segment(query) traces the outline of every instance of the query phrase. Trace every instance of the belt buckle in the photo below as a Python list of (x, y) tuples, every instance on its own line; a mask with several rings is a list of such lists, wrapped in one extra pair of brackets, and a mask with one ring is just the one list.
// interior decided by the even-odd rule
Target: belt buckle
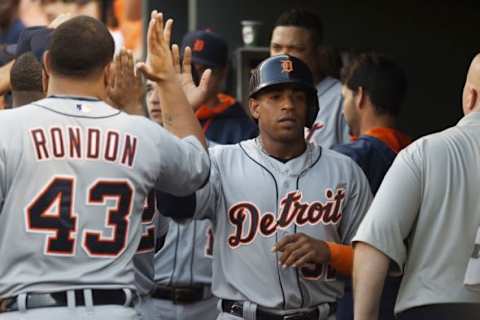
[(243, 307), (242, 305), (237, 303), (233, 303), (230, 308), (229, 313), (237, 315), (242, 315), (243, 317)]
[(193, 300), (193, 294), (191, 290), (187, 288), (174, 288), (173, 293), (173, 303), (176, 304), (180, 304), (191, 303)]

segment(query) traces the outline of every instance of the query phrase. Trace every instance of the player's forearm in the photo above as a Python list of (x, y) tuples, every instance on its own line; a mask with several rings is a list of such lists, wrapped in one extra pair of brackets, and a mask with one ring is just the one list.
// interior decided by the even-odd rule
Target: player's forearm
[(206, 149), (207, 146), (203, 132), (200, 125), (193, 112), (192, 108), (188, 102), (186, 97), (175, 77), (170, 79), (158, 82), (160, 103), (162, 109), (163, 127), (178, 137), (181, 138), (192, 135), (198, 138), (198, 139)]
[(373, 320), (378, 319), (379, 307), (379, 303), (383, 287), (389, 264), (389, 258), (373, 247), (367, 244), (359, 242), (355, 245), (354, 256), (353, 278), (354, 298), (354, 320)]

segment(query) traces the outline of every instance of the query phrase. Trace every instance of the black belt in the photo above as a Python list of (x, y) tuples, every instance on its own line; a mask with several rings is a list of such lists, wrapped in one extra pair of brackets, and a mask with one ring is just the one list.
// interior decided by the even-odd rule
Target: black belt
[[(210, 291), (206, 286), (200, 285), (201, 286), (185, 287), (159, 286), (157, 286), (150, 296), (157, 299), (169, 300), (176, 304), (187, 304), (196, 302), (201, 301), (212, 296), (211, 294), (207, 295), (205, 293)], [(204, 290), (208, 289), (208, 291)]]
[[(276, 313), (273, 313), (267, 309), (257, 306), (256, 315), (256, 320), (318, 320), (319, 317), (319, 313), (318, 309), (310, 310), (312, 311), (297, 312), (286, 315), (280, 315)], [(237, 301), (222, 299), (222, 311), (239, 317), (243, 317), (243, 302)], [(335, 313), (336, 309), (336, 303), (328, 303), (329, 307), (329, 316)]]
[[(45, 293), (28, 293), (26, 296), (26, 309), (58, 307), (65, 307), (68, 305), (67, 300), (67, 291), (61, 291), (63, 292)], [(93, 305), (125, 305), (127, 297), (123, 289), (91, 289), (92, 293), (92, 301)], [(0, 313), (19, 311), (17, 296), (8, 298), (0, 299)], [(73, 290), (75, 297), (75, 306), (85, 306), (84, 289), (77, 289)], [(132, 299), (128, 306), (132, 307), (135, 299)]]

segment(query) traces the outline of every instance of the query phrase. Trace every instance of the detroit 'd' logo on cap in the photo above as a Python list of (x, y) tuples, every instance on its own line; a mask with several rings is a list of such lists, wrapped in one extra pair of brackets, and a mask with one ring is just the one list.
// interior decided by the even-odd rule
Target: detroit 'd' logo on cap
[(193, 45), (192, 51), (198, 52), (203, 51), (205, 44), (204, 40), (198, 39), (196, 39)]
[(289, 73), (293, 71), (293, 64), (291, 60), (282, 60), (281, 63), (282, 73)]

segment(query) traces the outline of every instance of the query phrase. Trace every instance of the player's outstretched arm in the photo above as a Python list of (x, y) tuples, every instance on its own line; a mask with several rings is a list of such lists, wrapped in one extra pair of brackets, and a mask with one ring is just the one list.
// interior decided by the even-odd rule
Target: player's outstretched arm
[(383, 289), (384, 282), (389, 266), (389, 258), (375, 248), (363, 242), (359, 242), (355, 244), (354, 255), (353, 283), (354, 293), (354, 320), (371, 320), (378, 319), (380, 297)]
[(181, 138), (192, 135), (198, 138), (205, 148), (207, 147), (203, 132), (183, 91), (177, 78), (177, 74), (174, 67), (172, 53), (170, 49), (170, 41), (171, 37), (173, 20), (171, 18), (164, 24), (163, 14), (153, 10), (151, 15), (151, 19), (149, 24), (147, 38), (147, 62), (137, 64), (137, 69), (143, 73), (147, 78), (157, 83), (159, 88), (159, 95), (162, 112), (163, 124), (166, 129)]
[(122, 49), (118, 55), (116, 56), (110, 69), (110, 72), (107, 90), (108, 97), (112, 106), (116, 107), (130, 114), (133, 114), (145, 116), (145, 110), (143, 106), (143, 102), (145, 95), (145, 90), (140, 74), (135, 75), (134, 68), (134, 61), (133, 54), (129, 51)]

